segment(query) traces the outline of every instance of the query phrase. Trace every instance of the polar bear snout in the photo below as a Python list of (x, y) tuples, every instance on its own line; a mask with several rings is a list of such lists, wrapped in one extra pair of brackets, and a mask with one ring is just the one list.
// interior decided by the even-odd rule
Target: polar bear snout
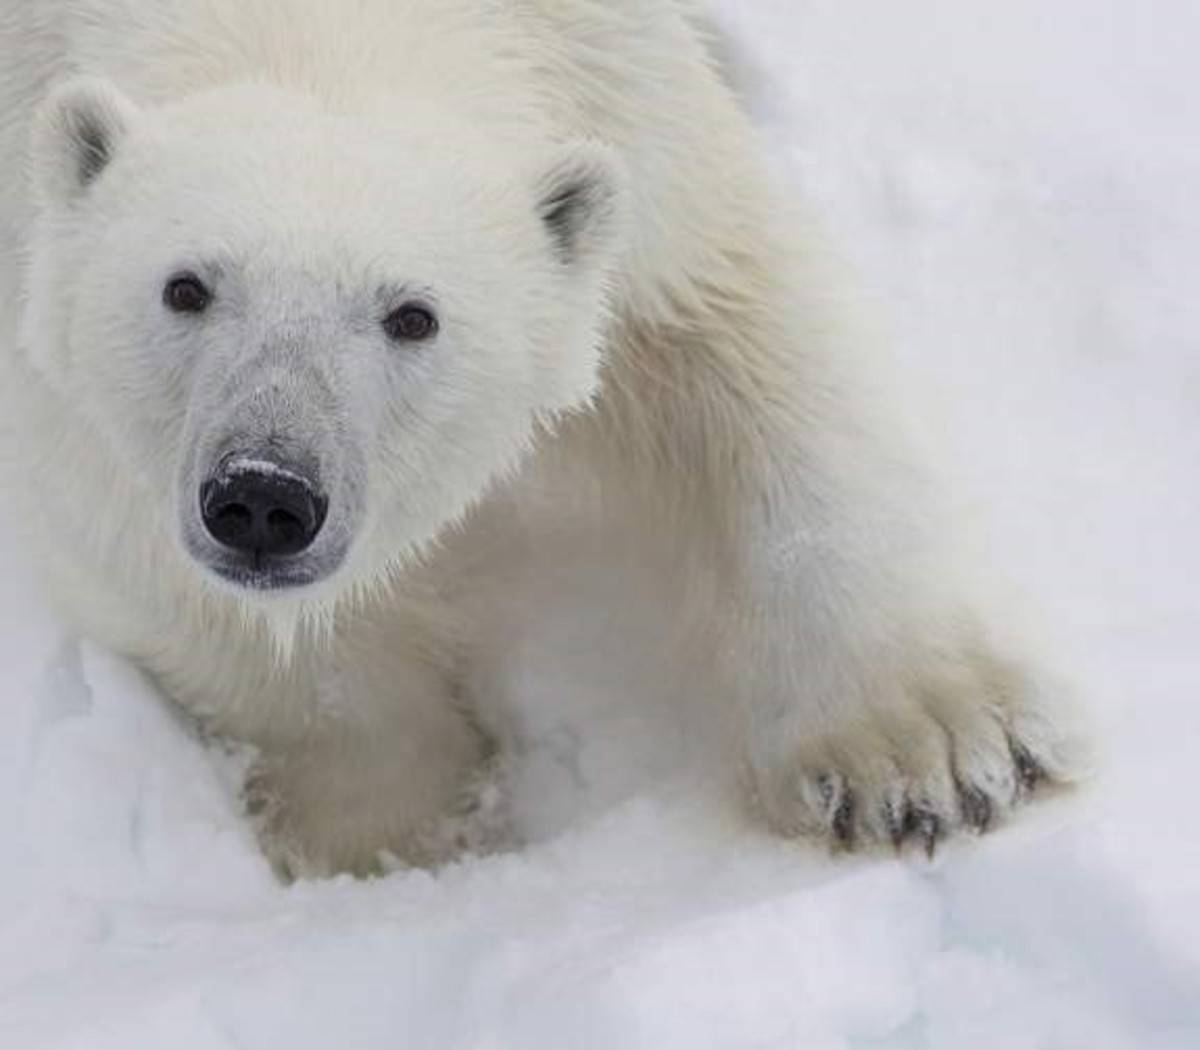
[(191, 527), (185, 523), (184, 541), (194, 559), (225, 582), (243, 590), (266, 592), (306, 586), (321, 581), (334, 572), (344, 559), (348, 539), (346, 523), (331, 512), (331, 499), (316, 472), (266, 453), (225, 455), (219, 459), (192, 490)]
[(300, 554), (311, 546), (324, 525), (329, 500), (318, 492), (314, 483), (303, 474), (271, 461), (232, 460), (200, 486), (201, 519), (208, 534), (223, 547), (247, 556), (259, 571), (272, 559)]

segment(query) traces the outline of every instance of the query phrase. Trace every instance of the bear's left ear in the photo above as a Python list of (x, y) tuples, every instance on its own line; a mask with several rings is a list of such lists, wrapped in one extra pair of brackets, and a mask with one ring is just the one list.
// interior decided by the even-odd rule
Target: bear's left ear
[(566, 146), (540, 179), (538, 189), (539, 213), (561, 260), (570, 266), (588, 266), (602, 259), (614, 247), (619, 225), (622, 182), (617, 161), (611, 150), (594, 142), (583, 141)]
[(138, 108), (108, 81), (94, 78), (81, 78), (67, 82), (50, 94), (35, 117), (32, 144), (34, 175), (40, 191), (48, 202), (70, 203), (81, 197), (108, 166), (139, 118)]

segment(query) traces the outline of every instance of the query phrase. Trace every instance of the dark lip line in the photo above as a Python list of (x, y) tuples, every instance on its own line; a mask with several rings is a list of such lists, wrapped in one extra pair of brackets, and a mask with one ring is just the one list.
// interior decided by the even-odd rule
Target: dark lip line
[(282, 568), (278, 570), (265, 570), (239, 566), (227, 566), (209, 562), (204, 564), (207, 568), (225, 582), (253, 591), (268, 591), (296, 589), (318, 583), (325, 576), (316, 572), (289, 570)]

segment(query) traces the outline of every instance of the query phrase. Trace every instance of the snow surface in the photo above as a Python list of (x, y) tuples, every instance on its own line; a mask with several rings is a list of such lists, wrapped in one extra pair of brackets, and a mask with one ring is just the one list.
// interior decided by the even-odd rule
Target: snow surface
[(784, 172), (811, 201), (856, 269), (909, 373), (936, 393), (936, 430), (970, 501), (992, 517), (995, 550), (1033, 590), (1108, 725), (1109, 764), (1097, 787), (1072, 801), (1040, 807), (995, 836), (948, 851), (938, 860), (834, 861), (811, 847), (774, 841), (704, 795), (641, 767), (647, 724), (609, 713), (594, 694), (535, 735), (530, 784), (560, 763), (558, 752), (594, 748), (573, 779), (546, 773), (544, 793), (560, 827), (518, 854), (465, 862), (439, 874), (401, 873), (369, 884), (342, 880), (282, 888), (273, 883), (234, 801), (229, 761), (204, 750), (133, 669), (92, 646), (71, 643), (41, 608), (14, 544), (0, 545), (0, 658), (7, 670), (0, 720), (0, 1048), (419, 1048), (489, 1050), (876, 1050), (880, 1048), (1197, 1050), (1200, 1035), (1200, 534), (1200, 295), (1200, 139), (1194, 114), (1200, 6), (1188, 0), (775, 0), (718, 6), (751, 102)]

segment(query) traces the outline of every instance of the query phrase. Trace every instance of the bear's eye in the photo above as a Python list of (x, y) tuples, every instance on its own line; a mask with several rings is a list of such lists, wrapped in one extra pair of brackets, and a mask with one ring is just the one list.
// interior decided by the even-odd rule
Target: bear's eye
[(438, 319), (430, 308), (418, 303), (408, 303), (401, 306), (386, 317), (383, 326), (388, 336), (394, 341), (413, 342), (428, 340), (436, 334), (438, 329)]
[(202, 313), (209, 305), (212, 299), (212, 293), (196, 275), (191, 273), (182, 273), (174, 276), (164, 285), (163, 300), (167, 308), (176, 313), (195, 314)]

